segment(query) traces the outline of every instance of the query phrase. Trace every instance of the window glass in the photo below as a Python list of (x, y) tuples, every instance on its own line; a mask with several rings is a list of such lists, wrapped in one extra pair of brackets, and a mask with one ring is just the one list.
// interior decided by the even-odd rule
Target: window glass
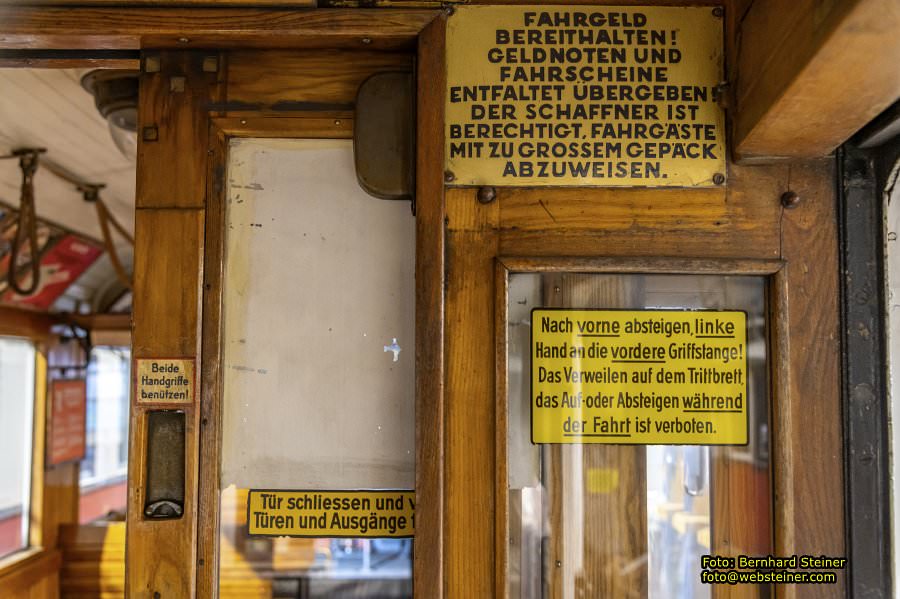
[(223, 319), (223, 404), (219, 586), (222, 592), (259, 597), (373, 597), (399, 599), (412, 595), (412, 538), (311, 538), (251, 536), (247, 525), (249, 489), (319, 491), (413, 489), (415, 481), (414, 444), (414, 297), (415, 222), (406, 203), (381, 201), (365, 194), (356, 181), (351, 140), (286, 140), (236, 139), (231, 141), (228, 170)]
[[(765, 278), (759, 277), (672, 275), (615, 275), (568, 273), (528, 274), (510, 276), (508, 304), (509, 492), (509, 598), (534, 599), (545, 597), (648, 597), (652, 599), (708, 599), (713, 592), (710, 585), (701, 583), (701, 555), (765, 555), (772, 552), (766, 351)], [(534, 307), (615, 310), (622, 309), (737, 310), (746, 312), (747, 330), (749, 444), (742, 446), (559, 444), (531, 444), (531, 311)], [(768, 597), (770, 588), (760, 585), (744, 587), (742, 597)]]
[(33, 344), (24, 340), (0, 337), (0, 456), (4, 456), (0, 463), (0, 557), (26, 547), (30, 544), (28, 538), (30, 498), (35, 372), (35, 350)]
[(97, 347), (92, 350), (90, 363), (87, 370), (86, 443), (85, 456), (80, 465), (80, 497), (79, 518), (81, 522), (88, 522), (111, 515), (124, 513), (126, 497), (128, 422), (130, 387), (130, 349), (126, 347)]

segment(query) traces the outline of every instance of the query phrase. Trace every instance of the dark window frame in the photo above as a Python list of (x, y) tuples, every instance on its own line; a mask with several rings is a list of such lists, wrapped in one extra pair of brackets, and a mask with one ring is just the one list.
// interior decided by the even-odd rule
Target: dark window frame
[(883, 193), (890, 170), (900, 157), (900, 135), (885, 140), (884, 132), (895, 126), (900, 115), (899, 104), (888, 110), (838, 151), (838, 174), (837, 181), (839, 208), (842, 363), (842, 397), (844, 420), (844, 473), (846, 500), (847, 597), (892, 598), (892, 554), (889, 403), (887, 372), (887, 323), (886, 319)]

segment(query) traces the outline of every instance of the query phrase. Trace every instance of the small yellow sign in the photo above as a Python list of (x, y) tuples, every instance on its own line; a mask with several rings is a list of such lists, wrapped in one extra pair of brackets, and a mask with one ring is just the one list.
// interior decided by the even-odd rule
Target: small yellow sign
[(414, 536), (415, 520), (415, 493), (411, 491), (386, 490), (382, 491), (309, 491), (255, 490), (251, 489), (248, 498), (248, 522), (250, 535), (265, 536), (320, 537), (406, 538)]
[(748, 442), (748, 393), (746, 339), (746, 313), (738, 311), (591, 310), (536, 309), (532, 311), (532, 442), (537, 443), (560, 443), (742, 445)]
[(135, 363), (135, 398), (138, 404), (190, 404), (194, 402), (195, 362), (193, 358), (136, 358)]
[(719, 103), (719, 86), (724, 79), (722, 7), (592, 6), (458, 6), (447, 24), (446, 170), (453, 185), (688, 186), (722, 185), (725, 181), (724, 111)]

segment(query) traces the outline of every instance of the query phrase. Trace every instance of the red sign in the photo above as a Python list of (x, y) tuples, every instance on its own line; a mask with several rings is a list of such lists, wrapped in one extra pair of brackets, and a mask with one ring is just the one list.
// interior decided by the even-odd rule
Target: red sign
[[(20, 296), (11, 289), (7, 289), (3, 294), (2, 299), (4, 303), (45, 311), (49, 309), (57, 298), (64, 293), (69, 286), (103, 253), (102, 249), (78, 236), (67, 234), (40, 258), (40, 280), (38, 288), (30, 296)], [(30, 285), (30, 274), (25, 274), (19, 280), (21, 287)]]
[(50, 391), (51, 399), (51, 409), (49, 430), (48, 453), (49, 466), (68, 462), (81, 460), (85, 453), (86, 431), (86, 382), (83, 378), (75, 380), (58, 380), (52, 382)]

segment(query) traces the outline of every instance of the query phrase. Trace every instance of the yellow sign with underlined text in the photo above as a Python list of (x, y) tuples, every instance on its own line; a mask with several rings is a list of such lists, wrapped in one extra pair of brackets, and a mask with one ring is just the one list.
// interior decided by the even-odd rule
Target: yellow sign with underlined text
[(557, 443), (742, 445), (748, 443), (748, 373), (746, 313), (739, 311), (682, 310), (593, 310), (539, 309), (532, 310), (531, 375), (532, 442), (537, 443)]
[(414, 536), (415, 520), (415, 491), (397, 490), (360, 490), (338, 491), (296, 490), (264, 490), (250, 489), (248, 497), (248, 518), (249, 534), (257, 536), (271, 536), (343, 538), (405, 538)]

